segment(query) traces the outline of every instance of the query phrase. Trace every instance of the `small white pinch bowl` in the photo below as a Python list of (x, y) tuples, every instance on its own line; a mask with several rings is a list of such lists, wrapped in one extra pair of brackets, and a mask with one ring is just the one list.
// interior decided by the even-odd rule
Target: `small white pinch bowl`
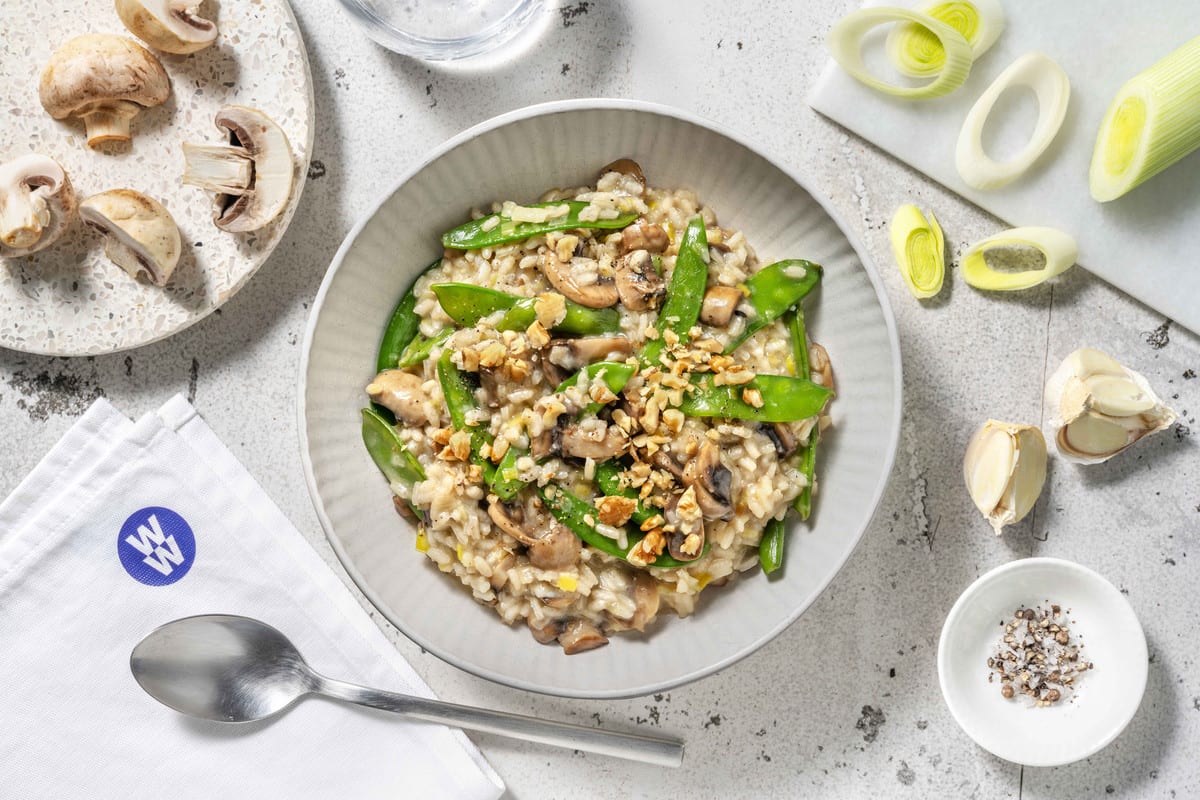
[[(978, 578), (957, 600), (943, 625), (938, 652), (938, 673), (943, 695), (954, 719), (977, 744), (1000, 758), (1028, 766), (1043, 767), (1063, 765), (1088, 757), (1111, 743), (1133, 718), (1141, 702), (1148, 676), (1148, 651), (1143, 631), (1128, 600), (1100, 574), (1073, 562), (1054, 558), (1028, 558), (1007, 563)], [(1002, 698), (999, 681), (988, 682), (987, 660), (995, 651), (1002, 635), (1001, 623), (1010, 622), (1017, 608), (1045, 606), (1048, 602), (1060, 605), (1068, 615), (1073, 639), (1082, 636), (1082, 656), (1096, 665), (1076, 682), (1079, 688), (1054, 705), (1033, 708), (1030, 698), (1018, 694), (1012, 699)]]

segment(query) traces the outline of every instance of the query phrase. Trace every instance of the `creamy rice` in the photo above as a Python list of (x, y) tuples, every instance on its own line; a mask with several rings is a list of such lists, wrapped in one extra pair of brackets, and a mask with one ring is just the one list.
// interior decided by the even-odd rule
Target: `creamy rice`
[[(610, 633), (647, 627), (664, 608), (684, 617), (694, 611), (700, 591), (757, 566), (764, 524), (783, 515), (807, 483), (792, 454), (782, 457), (778, 433), (762, 423), (684, 416), (677, 407), (687, 390), (685, 378), (671, 380), (668, 366), (644, 367), (636, 359), (657, 319), (657, 310), (631, 311), (619, 302), (620, 330), (632, 350), (615, 358), (638, 370), (616, 397), (598, 378), (553, 394), (561, 379), (576, 372), (558, 333), (543, 337), (535, 324), (526, 331), (497, 331), (499, 312), (454, 332), (427, 360), (407, 370), (421, 379), (418, 396), (423, 424), (397, 424), (399, 436), (424, 469), (426, 478), (410, 487), (393, 482), (394, 493), (420, 510), (416, 548), (508, 623), (525, 622), (541, 642), (557, 639), (569, 653), (600, 645)], [(500, 504), (466, 453), (465, 433), (454, 434), (436, 364), (446, 350), (457, 369), (482, 379), (466, 421), (491, 433), (491, 453), (516, 447), (525, 453), (574, 424), (573, 435), (602, 439), (611, 428), (621, 441), (622, 484), (638, 490), (647, 509), (660, 512), (673, 501), (679, 530), (687, 529), (687, 482), (662, 466), (663, 450), (681, 472), (712, 448), (720, 462), (709, 474), (723, 474), (728, 497), (710, 493), (729, 507), (724, 519), (704, 514), (701, 534), (707, 551), (682, 567), (643, 567), (585, 544), (567, 563), (543, 558), (537, 567), (527, 545), (502, 529), (488, 508), (497, 504), (542, 532), (555, 523), (537, 494), (539, 488), (566, 487), (595, 506), (595, 527), (622, 547), (641, 534), (635, 523), (605, 525), (602, 513), (627, 510), (620, 500), (607, 507), (593, 481), (600, 459), (574, 457), (561, 451), (524, 456), (515, 461), (517, 477), (530, 483), (511, 504)], [(622, 230), (567, 230), (479, 250), (446, 250), (440, 265), (417, 280), (415, 294), (421, 334), (430, 338), (455, 325), (430, 287), (446, 283), (474, 284), (519, 296), (553, 299), (557, 292), (541, 269), (549, 256), (557, 256), (583, 288), (611, 281), (627, 248)], [(610, 171), (593, 186), (546, 192), (540, 202), (580, 200), (590, 203), (579, 219), (611, 219), (622, 213), (637, 213), (640, 226), (658, 226), (670, 242), (655, 259), (668, 284), (688, 220), (699, 213), (708, 231), (708, 286), (737, 287), (762, 266), (742, 232), (720, 228), (716, 213), (689, 190), (648, 188), (633, 173)], [(742, 366), (756, 374), (793, 375), (792, 345), (783, 323), (776, 320), (732, 352), (731, 376)], [(746, 322), (739, 315), (724, 329), (697, 325), (676, 345), (665, 348), (669, 358), (712, 360)], [(547, 213), (508, 201), (472, 214), (477, 219), (496, 213), (542, 223)], [(804, 441), (818, 417), (783, 424), (797, 441)], [(582, 419), (580, 408), (601, 400), (600, 413)], [(831, 382), (827, 372), (813, 380)]]

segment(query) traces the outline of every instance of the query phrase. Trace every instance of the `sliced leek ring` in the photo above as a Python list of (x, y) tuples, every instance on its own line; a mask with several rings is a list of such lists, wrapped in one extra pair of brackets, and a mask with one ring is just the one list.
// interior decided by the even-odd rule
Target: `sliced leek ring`
[(929, 212), (928, 219), (915, 205), (905, 205), (896, 210), (890, 225), (890, 236), (894, 255), (906, 284), (913, 295), (920, 300), (935, 296), (941, 290), (944, 280), (944, 240), (942, 232), (933, 214)]
[[(949, 25), (926, 15), (907, 9), (888, 7), (860, 9), (840, 19), (830, 31), (827, 43), (834, 60), (853, 77), (865, 85), (893, 96), (911, 99), (925, 99), (948, 94), (961, 86), (968, 76), (972, 61), (971, 48), (964, 36)], [(909, 87), (889, 83), (871, 74), (862, 59), (861, 46), (865, 35), (876, 26), (892, 22), (903, 22), (916, 24), (928, 30), (944, 48), (945, 61), (933, 80), (921, 86)]]
[[(1045, 227), (1019, 227), (994, 235), (972, 245), (963, 255), (960, 264), (963, 277), (968, 284), (978, 289), (993, 291), (1011, 291), (1030, 288), (1064, 272), (1075, 263), (1078, 253), (1076, 242), (1070, 235), (1056, 229)], [(1045, 259), (1045, 265), (1042, 269), (1017, 272), (999, 272), (992, 269), (986, 264), (984, 255), (987, 250), (1023, 245), (1029, 246), (1041, 252)]]
[[(919, 12), (949, 25), (964, 36), (971, 48), (973, 61), (977, 59), (993, 45), (1005, 27), (1005, 16), (998, 0), (951, 0), (947, 3), (934, 0), (914, 9)], [(922, 25), (908, 23), (895, 26), (889, 33), (886, 43), (886, 51), (894, 67), (903, 74), (918, 78), (930, 77), (938, 72), (945, 63), (945, 50), (940, 41)]]
[[(1056, 62), (1041, 53), (1031, 52), (1023, 55), (1006, 68), (977, 100), (966, 116), (957, 142), (955, 159), (957, 169), (964, 182), (975, 189), (988, 190), (1003, 187), (1027, 171), (1050, 145), (1060, 129), (1065, 118), (1070, 95), (1070, 84), (1067, 75)], [(983, 130), (998, 99), (1008, 89), (1015, 86), (1027, 86), (1035, 92), (1038, 104), (1038, 119), (1029, 141), (1017, 155), (1004, 162), (995, 161), (984, 152), (982, 142)]]
[(1118, 198), (1200, 147), (1200, 37), (1196, 37), (1129, 81), (1118, 91), (1103, 120), (1098, 134), (1089, 173), (1090, 193), (1096, 201), (1107, 202)]

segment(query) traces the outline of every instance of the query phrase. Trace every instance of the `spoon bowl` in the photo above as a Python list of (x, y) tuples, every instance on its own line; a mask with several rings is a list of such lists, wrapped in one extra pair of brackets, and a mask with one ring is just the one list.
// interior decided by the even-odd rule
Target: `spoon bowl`
[(136, 681), (149, 695), (174, 710), (198, 718), (229, 723), (244, 723), (276, 716), (306, 694), (318, 694), (398, 714), (409, 719), (447, 725), (677, 768), (682, 762), (683, 744), (673, 740), (597, 729), (459, 705), (359, 686), (325, 677), (313, 671), (290, 640), (278, 630), (261, 621), (234, 615), (203, 615), (176, 620), (153, 631), (133, 649), (129, 664)]
[(190, 716), (224, 722), (243, 723), (263, 719), (279, 713), (316, 687), (315, 675), (291, 642), (274, 627), (248, 618), (228, 615), (206, 615), (183, 619), (157, 629), (136, 646), (131, 655), (131, 669), (136, 680), (147, 693), (168, 707)]

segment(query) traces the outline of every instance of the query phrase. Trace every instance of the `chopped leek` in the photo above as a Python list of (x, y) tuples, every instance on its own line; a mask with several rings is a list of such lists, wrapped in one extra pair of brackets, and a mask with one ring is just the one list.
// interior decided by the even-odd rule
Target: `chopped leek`
[(890, 224), (890, 234), (894, 255), (904, 279), (911, 293), (920, 300), (933, 297), (941, 290), (944, 278), (944, 240), (941, 229), (932, 213), (926, 218), (915, 205), (905, 205), (898, 208)]
[[(972, 59), (976, 60), (993, 45), (1005, 27), (1005, 15), (997, 0), (952, 0), (946, 3), (935, 0), (914, 9), (950, 26), (961, 34), (971, 47)], [(930, 77), (943, 68), (946, 60), (945, 48), (936, 36), (920, 24), (906, 23), (896, 25), (889, 33), (886, 44), (886, 51), (894, 67), (903, 74), (918, 78)]]
[(1097, 138), (1089, 173), (1090, 193), (1096, 201), (1107, 202), (1118, 198), (1200, 147), (1200, 37), (1196, 37), (1122, 86), (1113, 100), (1102, 122)]
[[(1009, 291), (1030, 288), (1062, 273), (1075, 263), (1078, 252), (1075, 240), (1064, 232), (1048, 227), (1021, 227), (1002, 232), (972, 245), (961, 258), (961, 268), (964, 280), (974, 288), (992, 291)], [(999, 272), (988, 266), (985, 260), (985, 251), (994, 249), (1018, 246), (1029, 246), (1041, 252), (1045, 259), (1044, 268), (1015, 272)]]
[[(830, 31), (827, 43), (834, 60), (853, 77), (862, 83), (879, 91), (898, 97), (913, 99), (924, 99), (948, 94), (961, 86), (968, 76), (972, 61), (971, 47), (963, 35), (946, 23), (908, 9), (886, 7), (862, 8), (838, 20)], [(863, 61), (861, 47), (865, 35), (876, 26), (891, 22), (913, 23), (928, 30), (940, 43), (944, 51), (944, 61), (933, 80), (924, 85), (912, 87), (891, 84), (872, 75)]]
[[(1023, 174), (1047, 149), (1057, 134), (1065, 118), (1070, 94), (1070, 83), (1066, 74), (1057, 63), (1043, 54), (1032, 52), (1024, 54), (1003, 71), (974, 104), (965, 119), (956, 146), (956, 166), (960, 175), (969, 186), (984, 190), (1000, 188)], [(1029, 141), (1017, 155), (1004, 162), (998, 162), (985, 153), (982, 145), (983, 129), (994, 106), (1001, 94), (1013, 86), (1026, 86), (1035, 92), (1038, 104), (1038, 119)]]

